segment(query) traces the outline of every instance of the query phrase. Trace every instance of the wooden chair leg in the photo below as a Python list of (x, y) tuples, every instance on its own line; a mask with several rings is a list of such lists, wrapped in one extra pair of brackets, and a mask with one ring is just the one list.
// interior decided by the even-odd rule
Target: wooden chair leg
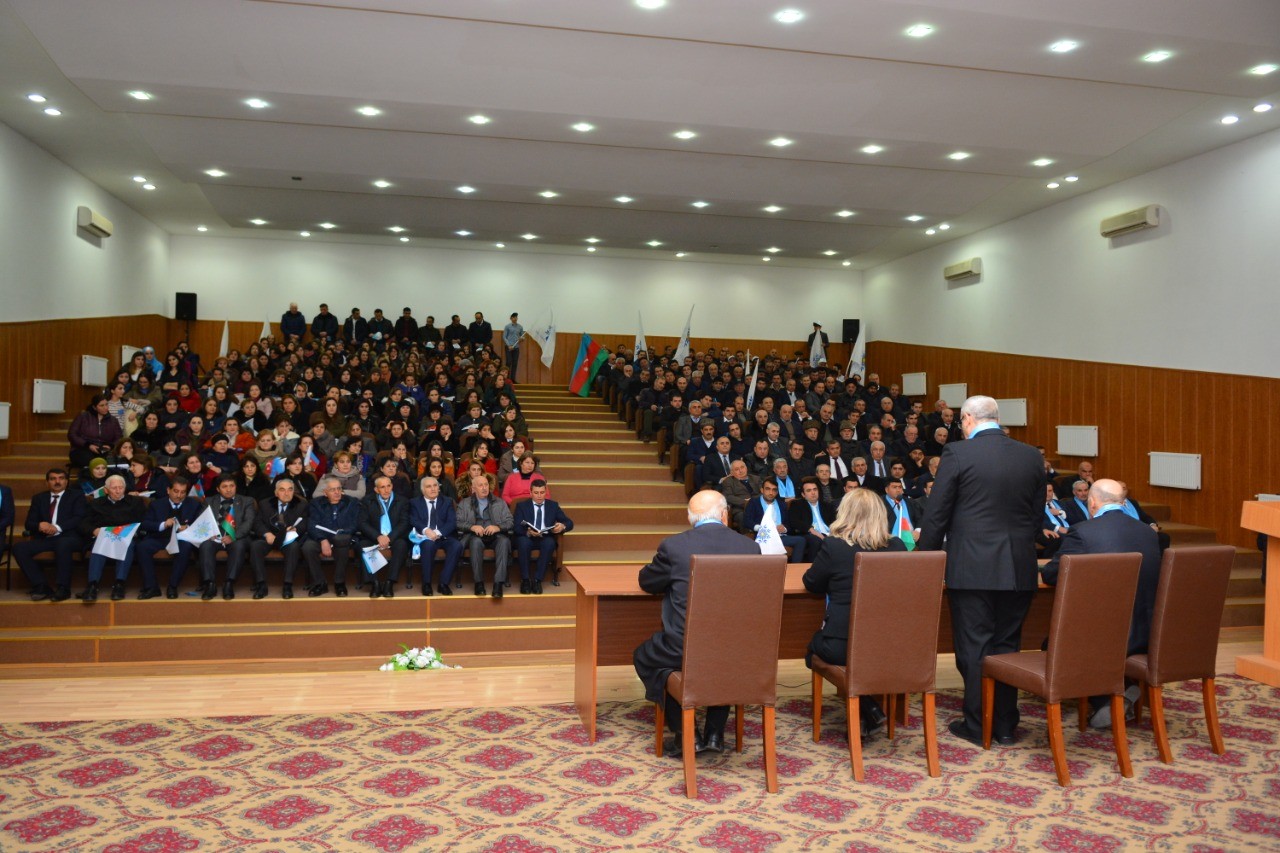
[(940, 769), (935, 714), (935, 694), (927, 691), (923, 696), (923, 718), (922, 723), (924, 730), (928, 771), (931, 777), (940, 777)]
[(735, 705), (735, 752), (741, 753), (743, 751), (745, 706), (741, 705)]
[(1066, 763), (1062, 722), (1061, 707), (1060, 703), (1050, 703), (1047, 707), (1047, 721), (1049, 742), (1057, 779), (1060, 785), (1065, 787), (1070, 785), (1070, 779), (1069, 770)]
[(1122, 694), (1116, 694), (1111, 696), (1112, 731), (1116, 754), (1122, 777), (1127, 778), (1132, 778), (1133, 772), (1128, 748), (1125, 715), (1124, 698)]
[(1145, 682), (1138, 682), (1139, 692), (1133, 708), (1135, 717), (1134, 724), (1140, 724), (1142, 720), (1144, 701), (1147, 689)]
[(887, 737), (891, 742), (895, 736), (895, 725), (897, 713), (897, 694), (886, 694), (884, 698), (888, 704), (885, 708), (886, 716), (886, 725)]
[(897, 723), (902, 726), (906, 726), (908, 722), (908, 716), (909, 704), (907, 694), (897, 694), (897, 700), (896, 704), (897, 712)]
[(769, 793), (778, 793), (778, 779), (775, 734), (775, 708), (771, 706), (763, 706), (763, 726), (764, 758), (766, 777), (766, 788)]
[(1213, 753), (1220, 755), (1224, 753), (1225, 749), (1220, 727), (1216, 703), (1215, 678), (1204, 678), (1202, 684), (1202, 692), (1207, 726)]
[(859, 696), (854, 695), (847, 698), (846, 707), (848, 738), (853, 777), (857, 781), (861, 783), (864, 779), (864, 774), (861, 747), (861, 729)]
[(983, 748), (989, 750), (991, 746), (994, 706), (995, 679), (983, 676), (982, 681), (982, 734)]
[(1082, 732), (1086, 731), (1088, 726), (1088, 705), (1087, 698), (1082, 697), (1077, 700), (1078, 731)]
[(665, 708), (664, 703), (655, 703), (655, 756), (660, 758), (664, 755), (663, 739), (665, 723)]
[(682, 715), (682, 734), (683, 766), (686, 789), (686, 796), (691, 799), (697, 799), (697, 792), (695, 770), (695, 746), (696, 724), (694, 708), (684, 708)]
[(1168, 765), (1174, 763), (1168, 737), (1164, 715), (1162, 696), (1162, 685), (1149, 685), (1149, 701), (1153, 732), (1160, 760)]
[(815, 671), (812, 675), (812, 738), (815, 743), (820, 742), (820, 736), (822, 709), (822, 697), (823, 681), (822, 676)]

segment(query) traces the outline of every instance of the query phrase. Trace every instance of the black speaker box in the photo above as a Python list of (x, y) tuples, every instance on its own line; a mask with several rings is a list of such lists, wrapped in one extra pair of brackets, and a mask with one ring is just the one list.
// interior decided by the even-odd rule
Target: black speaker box
[(855, 343), (859, 334), (860, 323), (860, 319), (844, 319), (842, 330), (842, 342), (850, 344)]
[(197, 321), (197, 293), (176, 292), (175, 295), (175, 319), (186, 321)]

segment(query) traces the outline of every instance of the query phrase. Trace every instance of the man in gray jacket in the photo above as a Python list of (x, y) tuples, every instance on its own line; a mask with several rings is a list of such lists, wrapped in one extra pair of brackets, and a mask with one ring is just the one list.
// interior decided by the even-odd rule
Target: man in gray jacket
[(486, 547), (494, 550), (495, 564), (493, 598), (502, 599), (507, 575), (511, 549), (510, 536), (514, 527), (513, 517), (506, 503), (492, 494), (488, 476), (478, 476), (471, 479), (471, 495), (458, 503), (457, 524), (464, 546), (468, 551), (477, 597), (486, 593), (483, 570), (483, 557)]

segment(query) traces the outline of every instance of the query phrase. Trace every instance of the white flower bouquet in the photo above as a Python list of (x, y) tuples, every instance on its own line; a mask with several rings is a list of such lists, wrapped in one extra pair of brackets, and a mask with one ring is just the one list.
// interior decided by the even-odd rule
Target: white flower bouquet
[(450, 666), (445, 664), (434, 647), (410, 648), (401, 643), (402, 652), (394, 655), (385, 663), (379, 667), (380, 671), (406, 671), (452, 669), (460, 669), (460, 666)]

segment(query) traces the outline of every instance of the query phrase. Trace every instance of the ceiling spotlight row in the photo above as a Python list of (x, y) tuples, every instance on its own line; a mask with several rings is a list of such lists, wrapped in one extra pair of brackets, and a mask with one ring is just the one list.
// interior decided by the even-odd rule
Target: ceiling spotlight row
[[(1233, 114), (1228, 114), (1223, 116), (1219, 120), (1222, 125), (1233, 125), (1237, 123), (1241, 120), (1239, 115)], [(1265, 102), (1260, 102), (1253, 107), (1252, 111), (1256, 113), (1261, 114), (1268, 112), (1272, 109), (1272, 104)]]
[[(33, 103), (38, 104), (47, 104), (48, 100), (44, 95), (37, 93), (31, 93), (27, 95), (27, 99)], [(52, 105), (50, 105), (43, 108), (43, 111), (46, 115), (54, 117), (62, 115), (62, 110)]]

